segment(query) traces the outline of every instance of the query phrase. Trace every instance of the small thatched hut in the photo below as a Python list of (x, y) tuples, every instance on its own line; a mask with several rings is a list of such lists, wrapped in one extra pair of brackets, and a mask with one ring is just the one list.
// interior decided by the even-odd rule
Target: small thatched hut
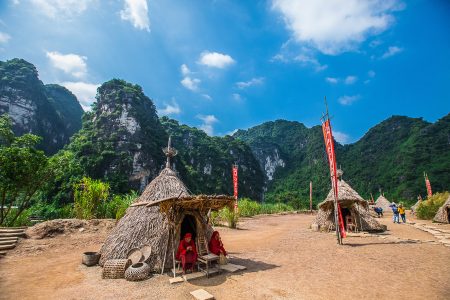
[(441, 223), (450, 223), (450, 195), (449, 197), (444, 204), (440, 207), (433, 220), (433, 221)]
[[(342, 179), (338, 179), (338, 202), (340, 205), (344, 222), (346, 222), (346, 216), (350, 215), (356, 224), (356, 228), (360, 231), (382, 231), (387, 230), (385, 226), (378, 223), (371, 215), (368, 209), (368, 202), (365, 200)], [(330, 231), (335, 230), (334, 213), (334, 195), (333, 190), (331, 190), (325, 200), (318, 205), (318, 214), (313, 222), (313, 226), (322, 231)]]
[(418, 201), (412, 206), (411, 207), (411, 213), (414, 214), (415, 214), (417, 209), (422, 201), (423, 201), (421, 197), (418, 197)]
[[(152, 255), (147, 261), (154, 270), (160, 270), (172, 264), (172, 255), (182, 237), (188, 232), (192, 234), (195, 241), (200, 235), (209, 239), (213, 228), (208, 224), (206, 213), (211, 209), (219, 209), (225, 206), (233, 206), (234, 198), (226, 196), (191, 196), (187, 188), (171, 168), (170, 158), (176, 155), (176, 150), (170, 146), (170, 139), (169, 145), (164, 151), (167, 157), (167, 165), (156, 178), (148, 184), (144, 191), (127, 210), (125, 215), (121, 218), (104, 243), (100, 251), (101, 257), (99, 263), (102, 267), (106, 261), (110, 259), (126, 258), (129, 251), (135, 248), (140, 248), (145, 245), (150, 245), (152, 249)], [(181, 206), (175, 206), (178, 202)], [(163, 214), (161, 208), (165, 210)], [(170, 212), (170, 221), (168, 217)]]
[(380, 195), (375, 202), (375, 206), (377, 207), (381, 207), (383, 210), (384, 211), (390, 211), (390, 207), (391, 203), (383, 196), (385, 195)]

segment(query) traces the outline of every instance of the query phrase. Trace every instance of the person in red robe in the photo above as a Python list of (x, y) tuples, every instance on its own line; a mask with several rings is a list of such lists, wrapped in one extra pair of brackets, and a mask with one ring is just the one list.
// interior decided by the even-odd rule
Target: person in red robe
[(183, 270), (183, 274), (185, 274), (186, 270), (189, 269), (193, 272), (196, 261), (198, 256), (196, 248), (195, 243), (192, 239), (192, 234), (190, 233), (186, 233), (184, 237), (180, 242), (176, 256), (176, 259), (181, 261)]
[(209, 249), (211, 253), (218, 255), (222, 254), (226, 257), (227, 253), (225, 250), (218, 231), (214, 231), (212, 235), (211, 239), (209, 243)]

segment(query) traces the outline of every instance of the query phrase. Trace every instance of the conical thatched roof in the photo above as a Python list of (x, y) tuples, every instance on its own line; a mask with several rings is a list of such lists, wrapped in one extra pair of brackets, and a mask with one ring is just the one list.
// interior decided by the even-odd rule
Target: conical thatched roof
[[(338, 201), (342, 208), (348, 208), (355, 219), (358, 229), (364, 231), (385, 231), (386, 227), (373, 218), (368, 210), (368, 202), (365, 200), (343, 180), (341, 178), (338, 182)], [(318, 205), (319, 209), (318, 213), (313, 223), (317, 225), (322, 230), (334, 230), (334, 194), (333, 190), (331, 189), (325, 200)]]
[(140, 197), (135, 200), (134, 203), (145, 202), (149, 202), (163, 199), (173, 197), (180, 197), (189, 196), (188, 190), (182, 181), (178, 178), (176, 173), (170, 168), (166, 167), (154, 180), (150, 182), (143, 192)]
[[(157, 269), (161, 268), (163, 259), (169, 240), (169, 225), (166, 218), (160, 211), (159, 207), (149, 207), (145, 206), (132, 206), (127, 209), (125, 216), (121, 218), (106, 240), (100, 251), (101, 255), (100, 262), (102, 266), (106, 260), (117, 258), (126, 258), (127, 253), (134, 248), (139, 248), (146, 244), (152, 246), (152, 259), (151, 264)], [(141, 196), (135, 200), (135, 203), (154, 201), (170, 197), (177, 197), (181, 195), (188, 196), (189, 194), (186, 187), (177, 176), (175, 172), (169, 168), (165, 168), (146, 188)]]
[[(349, 184), (342, 179), (338, 180), (338, 200), (341, 205), (348, 202), (357, 202), (364, 206), (368, 207), (367, 201), (362, 198), (355, 190), (351, 188)], [(331, 209), (334, 204), (334, 193), (332, 188), (327, 196), (325, 200), (317, 206), (321, 209)]]
[(411, 210), (412, 212), (416, 212), (416, 211), (419, 206), (419, 204), (424, 200), (418, 200), (412, 207), (411, 205)]
[(443, 223), (450, 223), (450, 221), (448, 215), (448, 210), (450, 210), (450, 195), (449, 197), (444, 204), (440, 207), (433, 220), (433, 221)]
[(385, 195), (380, 195), (375, 202), (375, 204), (377, 207), (381, 207), (384, 211), (386, 211), (390, 210), (390, 207), (391, 203), (383, 196)]

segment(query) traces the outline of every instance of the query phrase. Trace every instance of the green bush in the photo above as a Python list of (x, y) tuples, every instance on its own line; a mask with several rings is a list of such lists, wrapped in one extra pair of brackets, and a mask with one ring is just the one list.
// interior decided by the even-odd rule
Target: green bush
[(86, 219), (99, 218), (104, 217), (107, 213), (107, 204), (106, 202), (108, 198), (110, 188), (108, 183), (105, 183), (99, 180), (94, 180), (88, 177), (84, 177), (80, 182), (74, 185), (74, 206), (75, 216), (80, 219)]
[(219, 211), (219, 218), (222, 220), (227, 222), (229, 228), (236, 228), (239, 218), (239, 213), (237, 213), (233, 210), (231, 210), (227, 207), (225, 207), (225, 208)]
[(105, 206), (106, 205), (105, 213), (104, 217), (109, 218), (114, 218), (118, 220), (124, 216), (127, 209), (133, 201), (135, 199), (139, 196), (138, 195), (135, 191), (133, 191), (129, 194), (121, 195), (114, 195), (111, 200), (107, 201), (106, 200)]
[(4, 225), (7, 227), (14, 227), (27, 226), (31, 225), (30, 219), (29, 218), (31, 214), (31, 213), (30, 209), (26, 209), (20, 214), (15, 218), (16, 213), (17, 215), (17, 209), (12, 207), (11, 212), (11, 213), (6, 216), (2, 225)]
[(417, 209), (416, 214), (419, 219), (425, 219), (429, 220), (433, 219), (436, 214), (438, 210), (444, 203), (448, 198), (450, 194), (450, 192), (445, 192), (441, 193), (437, 193), (435, 194), (431, 197), (426, 200), (421, 202)]
[(247, 198), (243, 198), (238, 202), (239, 212), (240, 216), (249, 217), (261, 214), (271, 214), (294, 210), (292, 206), (284, 203), (260, 203), (251, 200)]

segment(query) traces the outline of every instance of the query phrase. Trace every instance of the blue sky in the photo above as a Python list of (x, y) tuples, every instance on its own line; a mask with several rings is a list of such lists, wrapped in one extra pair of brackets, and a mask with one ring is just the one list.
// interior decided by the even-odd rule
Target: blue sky
[(200, 128), (212, 135), (224, 135), (238, 128), (244, 129), (266, 121), (278, 119), (296, 120), (310, 126), (319, 124), (324, 105), (323, 98), (327, 97), (337, 140), (346, 143), (357, 141), (370, 127), (393, 115), (405, 115), (433, 122), (450, 112), (450, 1), (414, 0), (410, 1), (382, 0), (363, 1), (355, 0), (269, 0), (265, 1), (145, 0), (4, 0), (0, 4), (0, 59), (23, 58), (36, 65), (43, 83), (60, 83), (75, 93), (86, 109), (93, 102), (97, 85), (113, 78), (120, 78), (142, 86), (146, 95), (153, 100), (161, 115), (168, 115), (186, 124)]

